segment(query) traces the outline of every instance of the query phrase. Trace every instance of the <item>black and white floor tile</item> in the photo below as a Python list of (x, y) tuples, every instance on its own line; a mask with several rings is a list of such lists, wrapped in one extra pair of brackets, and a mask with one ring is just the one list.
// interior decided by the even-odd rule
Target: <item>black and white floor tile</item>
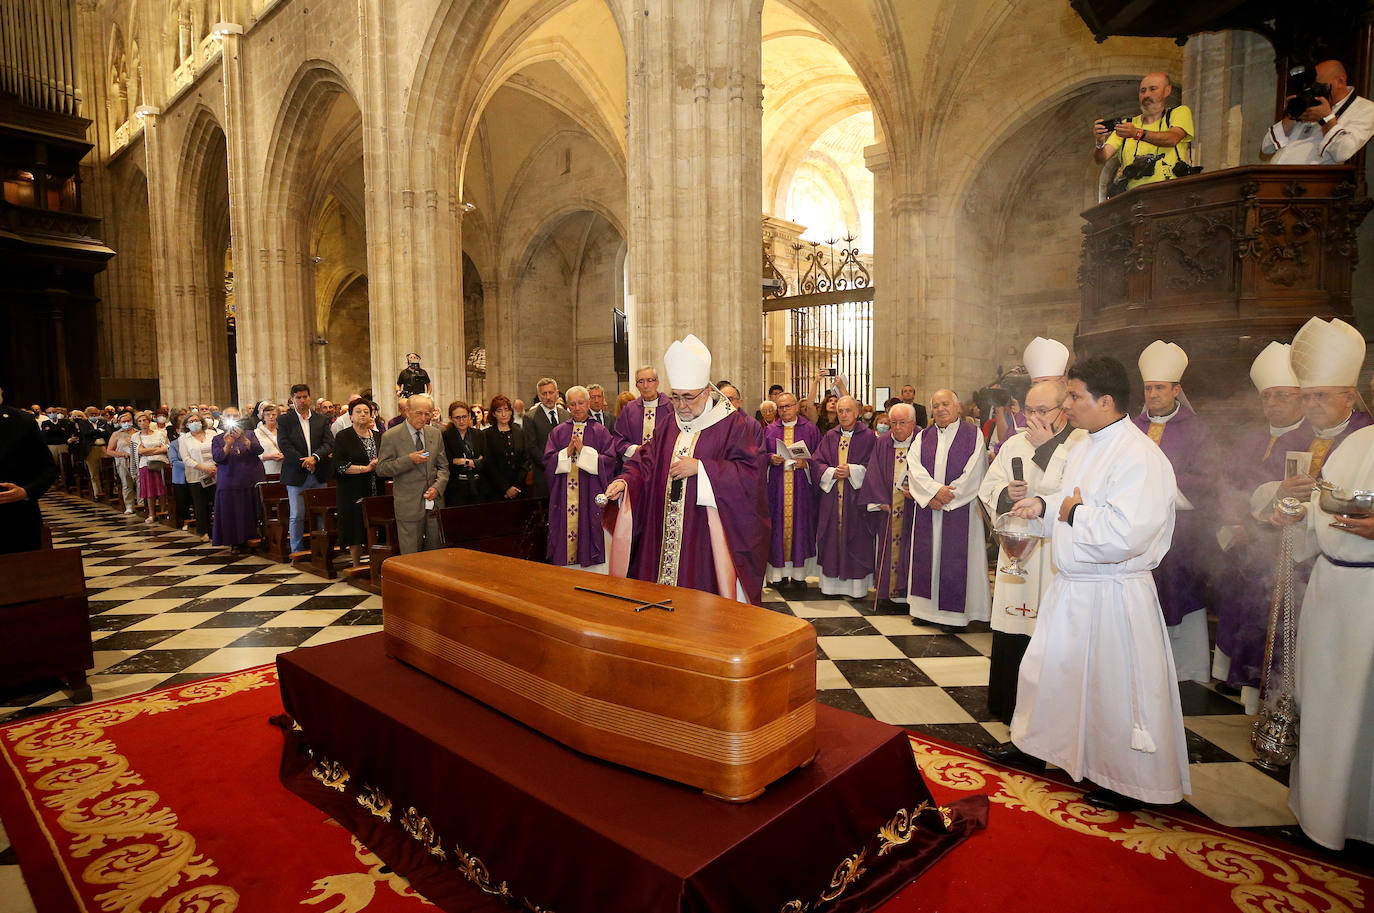
[[(57, 547), (82, 547), (96, 656), (87, 699), (103, 700), (272, 662), (278, 653), (378, 631), (382, 624), (381, 599), (343, 582), (329, 581), (258, 556), (233, 556), (194, 537), (77, 498), (55, 495), (45, 499), (44, 510)], [(1008, 729), (987, 711), (987, 686), (992, 634), (984, 623), (955, 634), (912, 623), (909, 617), (873, 614), (872, 601), (822, 597), (813, 585), (804, 597), (765, 589), (764, 606), (809, 620), (818, 633), (818, 698), (824, 703), (968, 747), (987, 747), (1007, 739)], [(1180, 685), (1194, 789), (1187, 804), (1216, 823), (1245, 828), (1332, 857), (1304, 840), (1287, 805), (1286, 775), (1267, 773), (1254, 764), (1249, 739), (1251, 722), (1238, 702), (1197, 683)], [(69, 706), (81, 698), (51, 680), (0, 691), (0, 723)], [(0, 911), (22, 913), (32, 909), (0, 823)], [(1374, 851), (1365, 844), (1352, 844), (1335, 859), (1374, 869)]]

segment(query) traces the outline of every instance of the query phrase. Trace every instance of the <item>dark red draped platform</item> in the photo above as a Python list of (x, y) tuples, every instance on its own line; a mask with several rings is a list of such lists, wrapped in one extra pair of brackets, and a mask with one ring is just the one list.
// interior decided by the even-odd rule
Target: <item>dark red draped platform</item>
[(287, 787), (337, 818), (444, 911), (508, 910), (508, 901), (530, 910), (653, 913), (657, 911), (872, 911), (987, 821), (987, 798), (976, 795), (940, 808), (924, 784), (903, 730), (823, 706), (817, 708), (817, 756), (809, 766), (784, 777), (753, 802), (732, 806), (686, 787), (587, 757), (557, 743), (384, 654), (380, 634), (282, 654), (277, 661), (284, 706), (297, 725), (289, 730), (280, 773)]

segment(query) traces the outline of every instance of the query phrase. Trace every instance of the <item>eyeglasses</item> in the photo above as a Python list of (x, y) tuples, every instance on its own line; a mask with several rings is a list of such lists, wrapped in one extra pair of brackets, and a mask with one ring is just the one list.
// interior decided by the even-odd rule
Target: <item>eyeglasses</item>
[(667, 397), (673, 406), (680, 406), (685, 404), (694, 402), (699, 399), (710, 388), (704, 388), (696, 392), (684, 395), (674, 394), (669, 394)]
[(1301, 393), (1301, 398), (1305, 403), (1318, 402), (1324, 402), (1337, 396), (1343, 395), (1344, 391), (1324, 391), (1318, 392), (1314, 391)]
[(1261, 401), (1265, 403), (1272, 402), (1290, 402), (1295, 399), (1299, 398), (1300, 394), (1286, 391), (1265, 391), (1261, 393)]
[(1027, 415), (1032, 415), (1041, 417), (1045, 417), (1053, 413), (1060, 411), (1062, 407), (1051, 407), (1053, 408), (1027, 409), (1025, 411)]
[(645, 385), (649, 384), (658, 383), (658, 379), (657, 376), (652, 378), (642, 378), (635, 381), (636, 385)]

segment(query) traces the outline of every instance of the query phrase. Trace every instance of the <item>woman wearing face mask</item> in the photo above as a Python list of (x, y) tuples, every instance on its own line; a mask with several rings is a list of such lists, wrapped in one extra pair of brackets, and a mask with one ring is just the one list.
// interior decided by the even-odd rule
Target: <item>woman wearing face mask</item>
[(148, 510), (145, 522), (150, 524), (156, 522), (158, 513), (165, 508), (167, 493), (162, 467), (167, 462), (168, 440), (165, 432), (155, 426), (152, 413), (143, 412), (136, 419), (137, 430), (132, 434), (133, 442), (131, 453), (137, 458), (138, 494)]
[(876, 434), (881, 434), (890, 431), (890, 427), (888, 413), (884, 411), (880, 411), (873, 416), (873, 421), (872, 426)]
[(275, 404), (264, 402), (259, 407), (260, 421), (253, 431), (262, 447), (261, 461), (266, 475), (279, 478), (284, 458), (279, 446), (277, 426), (279, 410)]
[(337, 479), (338, 544), (349, 549), (352, 566), (357, 567), (367, 538), (361, 504), (362, 499), (380, 494), (382, 490), (375, 472), (381, 435), (375, 431), (375, 417), (372, 404), (365, 399), (356, 399), (349, 406), (350, 426), (339, 431), (334, 438), (334, 467)]
[(133, 420), (132, 412), (119, 413), (116, 428), (107, 443), (107, 452), (114, 460), (116, 476), (119, 480), (126, 515), (134, 514), (137, 501), (135, 481), (136, 475), (136, 463), (131, 463), (131, 455)]
[(263, 446), (254, 433), (246, 431), (240, 426), (238, 411), (230, 406), (221, 414), (224, 431), (211, 441), (211, 457), (219, 467), (213, 513), (213, 545), (230, 547), (235, 553), (242, 553), (248, 540), (257, 536), (259, 521), (259, 502), (255, 488), (257, 483), (266, 480), (261, 458)]
[(216, 478), (218, 467), (211, 454), (211, 437), (198, 413), (192, 412), (187, 425), (187, 433), (179, 437), (182, 457), (191, 498), (197, 533), (203, 542), (209, 542), (212, 527), (211, 507), (214, 503)]
[(173, 518), (176, 529), (186, 530), (190, 524), (191, 510), (190, 490), (186, 480), (185, 466), (181, 451), (181, 444), (185, 431), (182, 421), (184, 414), (182, 410), (175, 410), (168, 426), (168, 456), (172, 471)]

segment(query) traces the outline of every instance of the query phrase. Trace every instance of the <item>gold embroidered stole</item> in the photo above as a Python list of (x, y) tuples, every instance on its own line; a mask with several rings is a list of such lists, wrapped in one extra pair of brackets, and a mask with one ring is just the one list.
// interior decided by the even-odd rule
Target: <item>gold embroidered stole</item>
[(641, 445), (647, 444), (653, 436), (655, 426), (657, 402), (651, 403), (645, 401), (644, 408), (644, 419), (642, 429), (642, 436)]
[[(575, 458), (571, 458), (571, 464), (566, 477), (566, 503), (565, 518), (567, 559), (569, 564), (580, 564), (578, 557), (579, 513), (579, 493), (580, 471)], [(586, 423), (574, 423), (572, 441), (581, 442)]]
[[(664, 494), (664, 517), (659, 569), (657, 582), (668, 585), (677, 585), (677, 580), (683, 540), (687, 479), (682, 480), (683, 488), (683, 497), (676, 501), (671, 498), (673, 478), (665, 473), (666, 483)], [(680, 432), (672, 453), (670, 464), (679, 459), (692, 457), (698, 436), (696, 433)]]
[(1147, 433), (1148, 437), (1155, 443), (1159, 445), (1164, 434), (1166, 423), (1162, 422), (1150, 422)]
[[(838, 479), (839, 489), (837, 500), (837, 506), (840, 534), (843, 535), (844, 506), (844, 499), (846, 479)], [(838, 450), (838, 467), (847, 467), (849, 446), (852, 438), (845, 436), (842, 432)]]
[(1279, 437), (1271, 436), (1263, 456), (1261, 460), (1267, 460), (1271, 455), (1274, 444), (1278, 441)]
[[(793, 484), (795, 467), (791, 472), (783, 468), (783, 558), (784, 564), (791, 561), (793, 536), (794, 492)], [(783, 441), (789, 448), (794, 441), (794, 434), (795, 426), (789, 427), (784, 425), (784, 434)]]
[(908, 471), (907, 464), (909, 446), (895, 448), (895, 458), (889, 538), (889, 593), (901, 590), (899, 572), (900, 561), (907, 548), (907, 543), (903, 541), (907, 500), (904, 494)]
[(1314, 438), (1309, 449), (1312, 457), (1308, 476), (1314, 479), (1318, 477), (1336, 438)]

